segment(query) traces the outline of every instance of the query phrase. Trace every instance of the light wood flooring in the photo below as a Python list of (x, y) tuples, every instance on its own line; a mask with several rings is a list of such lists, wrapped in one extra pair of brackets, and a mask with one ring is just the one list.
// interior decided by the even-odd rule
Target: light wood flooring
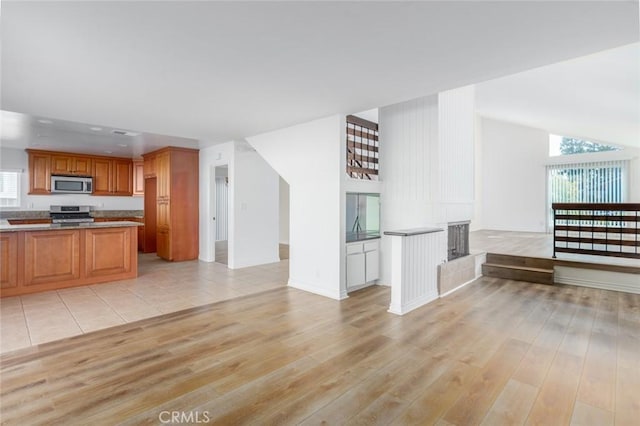
[[(486, 230), (470, 231), (470, 247), (472, 252), (484, 252), (546, 258), (552, 258), (553, 252), (553, 235), (548, 233)], [(557, 253), (557, 259), (561, 260), (610, 265), (616, 265), (636, 267), (640, 267), (640, 260), (636, 259), (566, 253)]]
[(560, 285), (548, 286), (483, 277), (456, 292), (401, 317), (388, 313), (390, 288), (375, 286), (350, 294), (350, 298), (340, 302), (289, 288), (278, 288), (12, 352), (0, 356), (1, 406), (3, 424), (157, 424), (171, 416), (220, 424), (278, 425), (409, 424), (469, 425), (531, 424), (552, 425), (581, 424), (606, 425), (638, 425), (640, 408), (640, 295)]

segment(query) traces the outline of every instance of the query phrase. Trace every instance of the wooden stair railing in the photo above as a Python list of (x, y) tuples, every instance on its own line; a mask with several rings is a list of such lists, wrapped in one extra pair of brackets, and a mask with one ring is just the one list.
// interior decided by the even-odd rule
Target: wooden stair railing
[(379, 151), (378, 124), (352, 115), (346, 117), (347, 150), (346, 148), (346, 171), (349, 177), (357, 179), (376, 180), (378, 175), (378, 166), (379, 162), (378, 155)]
[(640, 259), (640, 203), (552, 203), (554, 231), (553, 259), (558, 252)]

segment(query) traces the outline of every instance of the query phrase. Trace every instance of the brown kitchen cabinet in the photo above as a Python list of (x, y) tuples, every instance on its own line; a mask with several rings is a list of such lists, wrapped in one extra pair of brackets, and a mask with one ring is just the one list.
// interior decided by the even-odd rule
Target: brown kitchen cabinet
[(51, 174), (91, 176), (92, 172), (92, 158), (88, 156), (78, 156), (62, 154), (56, 154), (51, 156)]
[(28, 160), (29, 168), (29, 194), (33, 195), (42, 194), (50, 194), (51, 177), (51, 155), (47, 153), (43, 153), (30, 150), (27, 150), (29, 161)]
[(152, 253), (157, 251), (156, 248), (157, 226), (156, 228), (157, 218), (157, 199), (156, 195), (157, 191), (157, 177), (146, 177), (145, 182), (144, 209), (144, 238), (143, 253)]
[(65, 227), (35, 230), (0, 231), (0, 297), (8, 297), (72, 287), (133, 278), (137, 276), (138, 265), (137, 240), (137, 226), (122, 226), (86, 228)]
[(145, 187), (144, 178), (144, 162), (141, 160), (133, 160), (133, 195), (135, 196), (140, 195), (144, 195), (144, 185)]
[(133, 164), (132, 160), (123, 159), (97, 158), (93, 160), (93, 195), (131, 196), (133, 192), (133, 180), (132, 178)]
[(138, 251), (145, 252), (145, 227), (143, 226), (139, 226), (138, 229)]
[[(93, 177), (93, 195), (126, 196), (132, 196), (134, 189), (133, 160), (127, 158), (85, 155), (78, 155), (60, 152), (27, 149), (29, 161), (29, 195), (49, 195), (51, 191), (51, 175), (59, 174), (68, 175), (89, 176)], [(139, 183), (137, 189), (144, 185)]]
[(25, 266), (24, 277), (24, 286), (30, 286), (48, 283), (76, 280), (80, 278), (80, 232), (74, 228), (55, 231), (33, 231), (24, 233), (24, 262)]
[(152, 154), (144, 156), (143, 165), (143, 170), (144, 178), (152, 178), (156, 177), (156, 156)]
[[(155, 194), (145, 191), (145, 221), (146, 233), (155, 225), (156, 231), (156, 251), (158, 256), (164, 259), (173, 261), (192, 260), (198, 258), (199, 219), (198, 212), (198, 182), (199, 178), (198, 165), (198, 150), (185, 148), (167, 147), (143, 156), (145, 164), (145, 177), (151, 169), (154, 173), (154, 177), (145, 179), (149, 183), (155, 181)], [(150, 211), (146, 207), (151, 202), (155, 208), (155, 217), (151, 218)]]
[(19, 268), (18, 249), (18, 233), (2, 233), (0, 236), (0, 288), (4, 289), (9, 288), (17, 287), (19, 282), (18, 277)]

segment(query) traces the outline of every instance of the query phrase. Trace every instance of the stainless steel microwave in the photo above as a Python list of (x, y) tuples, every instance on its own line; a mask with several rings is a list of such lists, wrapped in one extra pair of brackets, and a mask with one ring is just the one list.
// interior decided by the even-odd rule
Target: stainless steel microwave
[(91, 194), (93, 187), (93, 178), (91, 177), (65, 176), (61, 175), (51, 175), (51, 193), (72, 193)]

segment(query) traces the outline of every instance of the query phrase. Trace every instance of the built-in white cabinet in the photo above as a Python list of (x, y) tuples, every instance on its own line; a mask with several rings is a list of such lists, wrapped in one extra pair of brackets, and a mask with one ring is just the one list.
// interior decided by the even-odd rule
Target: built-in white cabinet
[(351, 291), (365, 286), (372, 283), (378, 279), (380, 274), (379, 257), (379, 239), (364, 241), (354, 242), (346, 244), (346, 272), (347, 290)]

